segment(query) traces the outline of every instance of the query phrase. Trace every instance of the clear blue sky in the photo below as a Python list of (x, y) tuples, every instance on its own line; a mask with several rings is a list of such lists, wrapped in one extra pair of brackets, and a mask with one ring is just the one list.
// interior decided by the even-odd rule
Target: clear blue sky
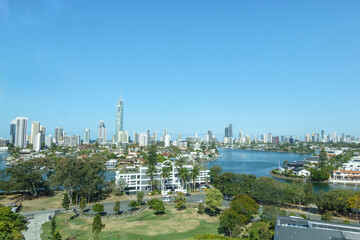
[(211, 128), (220, 138), (226, 125), (232, 122), (235, 134), (240, 130), (258, 135), (264, 132), (272, 132), (277, 135), (293, 134), (302, 138), (305, 133), (320, 130), (350, 133), (359, 136), (360, 102), (359, 98), (360, 82), (360, 1), (334, 1), (330, 0), (316, 1), (239, 1), (179, 1), (108, 1), (0, 0), (0, 136), (9, 138), (9, 122), (17, 116), (27, 116), (30, 122), (38, 120), (46, 126), (48, 135), (57, 126), (63, 127), (68, 134), (82, 134), (83, 129), (90, 128), (92, 138), (96, 137), (99, 120), (104, 120), (110, 136), (115, 132), (115, 106), (122, 89), (124, 100), (124, 128), (130, 132), (137, 131), (156, 130), (160, 133), (166, 127), (170, 133), (202, 134)]

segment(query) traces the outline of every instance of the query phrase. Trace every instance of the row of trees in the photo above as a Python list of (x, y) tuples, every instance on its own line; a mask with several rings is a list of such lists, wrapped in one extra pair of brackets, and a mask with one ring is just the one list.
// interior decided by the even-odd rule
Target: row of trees
[(5, 191), (14, 191), (29, 192), (36, 198), (40, 193), (45, 194), (51, 193), (51, 190), (64, 189), (69, 196), (70, 204), (74, 201), (79, 202), (80, 198), (86, 199), (86, 202), (97, 200), (101, 197), (107, 186), (104, 175), (106, 170), (105, 165), (107, 158), (101, 155), (96, 154), (91, 157), (78, 159), (76, 157), (56, 158), (32, 159), (27, 161), (20, 162), (14, 166), (3, 170), (0, 173), (1, 178), (0, 185), (0, 190)]
[(317, 206), (320, 213), (332, 212), (334, 214), (343, 215), (347, 215), (353, 211), (356, 207), (360, 209), (360, 197), (359, 199), (359, 206), (350, 203), (352, 198), (359, 195), (360, 196), (360, 193), (355, 191), (342, 189), (332, 190), (328, 192), (320, 191), (316, 193), (313, 192), (312, 183), (302, 181), (304, 180), (293, 181), (290, 183), (282, 183), (270, 177), (263, 177), (257, 178), (253, 175), (226, 173), (220, 174), (218, 167), (209, 170), (211, 170), (213, 185), (225, 195), (230, 196), (234, 196), (238, 194), (246, 194), (259, 203), (266, 205), (273, 205), (277, 206), (288, 205), (305, 205), (314, 204)]

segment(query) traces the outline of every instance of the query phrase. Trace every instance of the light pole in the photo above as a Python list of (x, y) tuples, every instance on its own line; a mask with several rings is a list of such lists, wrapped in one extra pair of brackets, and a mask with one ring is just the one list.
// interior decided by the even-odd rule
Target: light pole
[(37, 240), (37, 223), (35, 223), (35, 240)]

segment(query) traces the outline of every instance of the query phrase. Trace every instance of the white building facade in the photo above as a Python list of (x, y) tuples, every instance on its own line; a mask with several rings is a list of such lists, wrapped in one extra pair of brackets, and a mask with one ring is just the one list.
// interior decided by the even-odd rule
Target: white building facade
[[(153, 179), (161, 182), (161, 188), (163, 193), (170, 191), (179, 191), (184, 192), (186, 188), (186, 183), (184, 187), (178, 174), (179, 168), (175, 166), (173, 162), (168, 160), (156, 166), (157, 172)], [(120, 173), (120, 171), (116, 171), (116, 183), (122, 178), (126, 180), (127, 186), (125, 191), (129, 194), (134, 194), (139, 191), (150, 191), (151, 187), (150, 177), (146, 173), (149, 167), (139, 167), (139, 171), (135, 172), (127, 173)], [(207, 183), (210, 178), (210, 170), (201, 170), (195, 181), (196, 186), (202, 185)], [(169, 178), (165, 179), (161, 177), (162, 168), (167, 166), (167, 163), (171, 165), (170, 167), (171, 169)], [(194, 167), (190, 165), (184, 165), (183, 167), (188, 169), (189, 173)], [(192, 181), (189, 182), (192, 183)]]

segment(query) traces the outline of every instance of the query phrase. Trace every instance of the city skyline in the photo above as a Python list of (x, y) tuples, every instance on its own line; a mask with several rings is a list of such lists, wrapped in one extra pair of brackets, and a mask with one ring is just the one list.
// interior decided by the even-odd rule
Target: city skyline
[(302, 138), (304, 134), (322, 130), (360, 136), (358, 102), (360, 51), (359, 44), (360, 40), (358, 15), (359, 1), (336, 2), (326, 1), (273, 1), (248, 2), (242, 1), (210, 2), (176, 1), (167, 2), (149, 1), (145, 5), (134, 2), (115, 2), (110, 6), (95, 2), (75, 2), (59, 1), (57, 5), (46, 0), (35, 3), (2, 0), (0, 4), (0, 66), (0, 136), (9, 139), (9, 123), (18, 116), (26, 116), (30, 122), (38, 121), (45, 126), (47, 135), (59, 126), (71, 134), (83, 136), (84, 129), (89, 129), (93, 139), (97, 132), (98, 122), (103, 119), (107, 127), (108, 137), (115, 133), (114, 104), (123, 91), (126, 105), (123, 111), (124, 130), (131, 132), (161, 131), (166, 127), (174, 140), (179, 132), (185, 136), (197, 133), (204, 135), (210, 128), (217, 137), (223, 137), (225, 124), (232, 123), (235, 137), (238, 130), (258, 136), (264, 133), (272, 132), (277, 135), (294, 135)]

